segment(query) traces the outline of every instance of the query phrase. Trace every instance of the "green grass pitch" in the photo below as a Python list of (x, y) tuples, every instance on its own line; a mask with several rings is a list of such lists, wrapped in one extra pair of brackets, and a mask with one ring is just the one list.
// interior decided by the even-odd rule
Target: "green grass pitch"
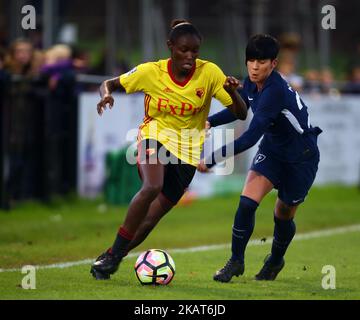
[[(360, 229), (341, 233), (324, 235), (321, 231), (360, 224), (360, 190), (349, 187), (330, 186), (312, 189), (305, 203), (300, 207), (296, 218), (297, 234), (304, 234), (314, 231), (320, 231), (319, 235), (309, 239), (294, 240), (287, 253), (285, 267), (274, 282), (257, 282), (252, 279), (262, 266), (263, 259), (269, 251), (273, 225), (272, 215), (276, 194), (269, 194), (258, 209), (255, 229), (252, 239), (267, 239), (260, 245), (252, 245), (247, 248), (245, 274), (227, 284), (217, 283), (212, 280), (213, 273), (226, 262), (230, 253), (230, 248), (216, 248), (195, 252), (180, 252), (173, 249), (229, 243), (234, 213), (238, 204), (239, 194), (199, 200), (188, 206), (179, 206), (166, 216), (150, 236), (136, 251), (140, 252), (149, 248), (159, 248), (167, 250), (175, 260), (176, 274), (170, 285), (161, 287), (143, 286), (136, 279), (133, 268), (136, 258), (135, 254), (126, 258), (122, 263), (118, 272), (108, 281), (96, 281), (89, 275), (90, 263), (64, 268), (40, 269), (36, 271), (36, 290), (24, 290), (21, 286), (23, 276), (19, 268), (25, 265), (46, 265), (94, 258), (112, 244), (116, 231), (124, 216), (127, 208), (104, 206), (101, 200), (89, 201), (72, 198), (56, 201), (47, 206), (36, 203), (22, 204), (10, 213), (0, 212), (0, 269), (0, 300), (15, 299), (123, 299), (161, 300), (172, 299), (178, 300), (191, 299), (218, 300), (269, 299), (360, 299)], [(333, 265), (336, 271), (336, 288), (325, 290), (322, 286), (323, 277), (322, 268), (326, 265)]]

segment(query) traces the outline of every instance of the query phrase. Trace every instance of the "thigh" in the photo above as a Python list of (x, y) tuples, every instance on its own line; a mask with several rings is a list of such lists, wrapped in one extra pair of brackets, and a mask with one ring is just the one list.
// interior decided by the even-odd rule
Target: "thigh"
[(148, 186), (148, 185), (161, 187), (163, 186), (164, 178), (164, 171), (165, 173), (164, 167), (165, 166), (160, 163), (154, 164), (150, 164), (144, 163), (138, 165), (138, 169), (143, 185), (144, 186)]
[(289, 206), (296, 206), (303, 202), (309, 191), (315, 179), (319, 160), (318, 156), (314, 156), (312, 159), (303, 162), (295, 163), (284, 164), (284, 169), (279, 188), (279, 199)]
[(249, 172), (248, 174), (242, 194), (243, 195), (248, 197), (259, 203), (260, 203), (267, 193), (269, 193), (273, 188), (277, 188), (280, 180), (281, 172), (281, 163), (270, 155), (265, 153), (260, 149), (259, 149), (254, 158)]
[(138, 143), (137, 148), (137, 162), (138, 166), (142, 164), (156, 164), (160, 162), (158, 158), (158, 154), (160, 149), (162, 146), (157, 140), (151, 139), (143, 139)]
[(294, 218), (295, 215), (298, 207), (298, 205), (296, 205), (290, 206), (281, 200), (282, 199), (277, 198), (276, 204), (275, 207), (275, 215), (278, 219), (283, 220), (288, 220)]
[(282, 169), (282, 162), (275, 158), (270, 154), (266, 153), (259, 149), (254, 158), (251, 166), (250, 170), (258, 173), (264, 177), (272, 183), (273, 187), (277, 189), (278, 185), (280, 181)]
[(159, 161), (157, 156), (158, 150), (161, 145), (155, 140), (142, 140), (138, 145), (138, 155), (137, 160), (138, 170), (140, 177), (143, 182), (143, 185), (151, 185), (162, 186), (164, 178), (165, 166)]

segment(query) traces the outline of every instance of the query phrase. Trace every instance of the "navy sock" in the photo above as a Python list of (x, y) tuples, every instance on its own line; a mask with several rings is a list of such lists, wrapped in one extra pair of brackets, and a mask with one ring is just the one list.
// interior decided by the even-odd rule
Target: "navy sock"
[(296, 227), (295, 223), (293, 219), (287, 220), (281, 220), (274, 216), (274, 220), (275, 224), (273, 237), (274, 236), (272, 245), (270, 262), (273, 264), (280, 264), (283, 258), (288, 247), (294, 236), (296, 231)]
[(231, 260), (237, 260), (244, 264), (244, 253), (248, 242), (253, 232), (255, 224), (255, 212), (258, 206), (257, 202), (245, 196), (241, 196), (239, 206), (236, 213), (232, 233), (232, 255)]
[(117, 256), (123, 257), (127, 255), (127, 248), (129, 244), (133, 238), (133, 235), (129, 233), (122, 227), (120, 227), (113, 245), (111, 249), (111, 253)]

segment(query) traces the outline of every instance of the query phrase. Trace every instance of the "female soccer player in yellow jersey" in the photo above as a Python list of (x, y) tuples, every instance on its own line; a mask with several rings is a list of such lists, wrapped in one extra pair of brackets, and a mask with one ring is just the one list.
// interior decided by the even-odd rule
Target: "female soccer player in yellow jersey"
[(171, 55), (169, 59), (141, 64), (132, 70), (116, 78), (103, 82), (100, 88), (101, 99), (97, 106), (97, 110), (100, 116), (108, 105), (111, 109), (115, 103), (111, 93), (116, 90), (128, 93), (144, 92), (145, 116), (138, 133), (138, 169), (143, 185), (130, 203), (126, 217), (118, 232), (112, 247), (98, 257), (91, 268), (92, 275), (97, 279), (109, 279), (111, 274), (115, 273), (123, 257), (132, 249), (142, 242), (158, 222), (180, 199), (189, 185), (195, 173), (204, 139), (204, 130), (210, 107), (212, 96), (217, 99), (239, 119), (246, 119), (247, 109), (245, 103), (236, 90), (239, 84), (238, 80), (233, 77), (226, 77), (218, 66), (208, 61), (198, 59), (202, 37), (196, 28), (190, 23), (184, 20), (174, 20), (172, 24), (167, 43)]

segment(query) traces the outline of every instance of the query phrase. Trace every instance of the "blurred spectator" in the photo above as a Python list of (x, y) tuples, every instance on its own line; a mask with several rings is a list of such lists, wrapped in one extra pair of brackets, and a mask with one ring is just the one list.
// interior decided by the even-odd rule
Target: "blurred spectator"
[(75, 71), (72, 58), (72, 50), (68, 45), (62, 44), (58, 44), (49, 48), (44, 55), (44, 63), (41, 68), (41, 74), (43, 81), (47, 82), (51, 95), (52, 99), (56, 100), (57, 103), (66, 105), (69, 99), (71, 100), (76, 89), (76, 84)]
[(347, 83), (345, 85), (342, 90), (342, 93), (351, 94), (360, 94), (360, 65), (358, 65), (353, 67), (350, 73), (349, 79)]
[(282, 76), (290, 85), (293, 89), (300, 92), (303, 88), (303, 78), (299, 75), (295, 73), (295, 64), (291, 61), (280, 61), (277, 70)]
[(38, 75), (40, 66), (42, 62), (42, 55), (40, 51), (34, 50), (32, 43), (26, 39), (17, 39), (10, 45), (9, 52), (5, 59), (4, 67), (9, 73), (18, 75), (29, 76), (33, 76)]
[(78, 73), (89, 73), (90, 69), (90, 56), (88, 52), (84, 50), (81, 50), (77, 48), (73, 47), (72, 50), (72, 57), (74, 70)]
[(46, 162), (44, 166), (47, 179), (46, 191), (50, 193), (61, 193), (69, 191), (70, 185), (71, 165), (69, 162), (69, 155), (72, 151), (73, 139), (70, 135), (76, 122), (76, 110), (74, 110), (76, 105), (76, 89), (77, 89), (72, 49), (67, 44), (58, 44), (49, 48), (45, 53), (44, 65), (41, 68), (41, 80), (48, 84), (49, 90), (46, 95), (46, 102), (44, 106), (44, 121), (43, 128), (45, 137), (44, 146)]
[(340, 92), (336, 83), (332, 70), (329, 68), (324, 68), (320, 73), (321, 89), (321, 93), (326, 94), (334, 95), (338, 95), (341, 93)]
[(314, 93), (321, 93), (321, 86), (320, 79), (320, 75), (318, 71), (314, 69), (310, 69), (305, 72), (304, 77), (303, 91), (307, 93), (313, 94)]
[(40, 70), (42, 75), (48, 76), (48, 85), (51, 90), (55, 90), (58, 84), (59, 79), (67, 72), (73, 70), (72, 52), (69, 46), (63, 44), (55, 45), (47, 50), (44, 55), (44, 63)]
[(11, 44), (8, 52), (5, 58), (4, 69), (12, 75), (18, 75), (23, 77), (7, 83), (8, 85), (4, 99), (3, 110), (6, 118), (7, 136), (7, 152), (9, 161), (8, 166), (8, 176), (6, 182), (6, 188), (10, 202), (23, 198), (29, 198), (37, 194), (40, 190), (37, 184), (42, 160), (40, 154), (41, 144), (39, 144), (42, 134), (42, 107), (38, 92), (34, 86), (34, 79), (39, 74), (39, 70), (42, 59), (42, 54), (38, 51), (34, 50), (30, 41), (25, 39), (17, 39)]
[(283, 77), (292, 87), (295, 91), (301, 91), (303, 86), (303, 78), (296, 72), (298, 55), (301, 45), (301, 41), (299, 35), (295, 33), (285, 33), (279, 37), (279, 41), (281, 46), (281, 49), (279, 57), (279, 61), (277, 69), (278, 71)]

